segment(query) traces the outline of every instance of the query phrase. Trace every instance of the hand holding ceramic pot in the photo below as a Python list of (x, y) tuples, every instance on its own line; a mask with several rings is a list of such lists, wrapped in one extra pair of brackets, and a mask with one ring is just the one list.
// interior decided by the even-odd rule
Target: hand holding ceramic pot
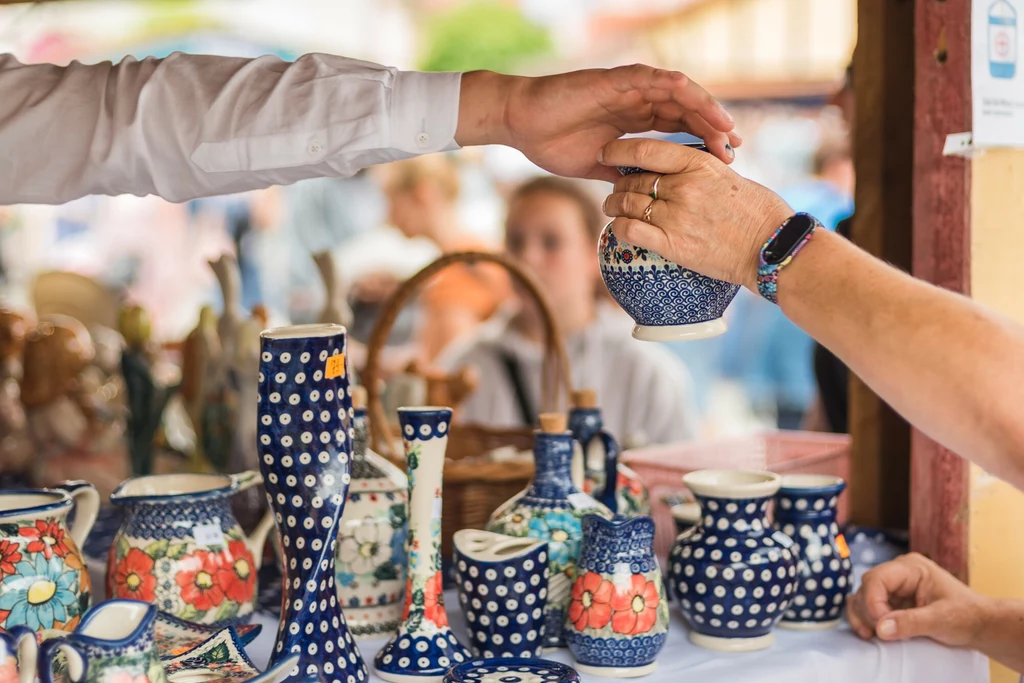
[[(604, 212), (614, 218), (613, 229), (624, 241), (649, 249), (678, 264), (707, 276), (746, 286), (756, 291), (756, 276), (759, 250), (783, 221), (794, 213), (782, 199), (766, 188), (742, 177), (712, 155), (671, 142), (641, 138), (615, 140), (602, 148), (601, 163), (615, 167), (641, 167), (652, 172), (624, 176), (615, 183), (614, 192), (605, 200)], [(651, 199), (657, 179), (657, 199)], [(649, 222), (644, 221), (649, 206)]]

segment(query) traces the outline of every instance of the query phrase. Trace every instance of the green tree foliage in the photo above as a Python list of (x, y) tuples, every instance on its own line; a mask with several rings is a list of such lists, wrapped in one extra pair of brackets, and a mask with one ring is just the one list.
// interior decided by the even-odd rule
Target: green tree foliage
[(426, 32), (426, 50), (420, 69), (427, 71), (465, 71), (479, 69), (509, 72), (520, 59), (542, 56), (551, 52), (552, 46), (550, 37), (544, 28), (531, 22), (513, 5), (493, 0), (475, 0), (456, 7), (431, 21)]

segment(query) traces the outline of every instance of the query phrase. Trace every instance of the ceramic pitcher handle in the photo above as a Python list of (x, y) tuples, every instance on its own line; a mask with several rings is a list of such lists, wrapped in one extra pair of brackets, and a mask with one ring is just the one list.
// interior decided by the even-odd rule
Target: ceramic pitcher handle
[(614, 514), (618, 512), (617, 486), (618, 482), (618, 467), (619, 452), (617, 443), (610, 433), (602, 430), (598, 435), (605, 447), (605, 473), (606, 477), (605, 486), (600, 498), (601, 502)]
[(41, 683), (54, 683), (52, 675), (53, 662), (59, 651), (64, 653), (68, 669), (68, 680), (72, 683), (81, 683), (84, 679), (87, 666), (87, 660), (85, 656), (74, 644), (64, 637), (57, 637), (43, 642), (39, 649), (39, 678)]
[(88, 482), (78, 480), (61, 483), (56, 488), (68, 492), (74, 501), (76, 512), (74, 525), (70, 530), (72, 538), (77, 546), (81, 549), (95, 522), (100, 508), (100, 497), (96, 488)]
[(257, 526), (247, 538), (246, 543), (253, 556), (256, 570), (261, 568), (263, 559), (264, 547), (266, 541), (269, 533), (274, 527), (274, 514), (272, 510), (268, 509)]
[(8, 629), (6, 633), (0, 633), (0, 637), (5, 641), (9, 656), (16, 656), (17, 660), (18, 683), (33, 683), (36, 676), (38, 656), (38, 648), (35, 633), (30, 629), (24, 626), (15, 626)]
[(237, 491), (244, 491), (256, 485), (263, 483), (263, 475), (257, 470), (247, 470), (240, 473), (230, 475), (233, 481)]

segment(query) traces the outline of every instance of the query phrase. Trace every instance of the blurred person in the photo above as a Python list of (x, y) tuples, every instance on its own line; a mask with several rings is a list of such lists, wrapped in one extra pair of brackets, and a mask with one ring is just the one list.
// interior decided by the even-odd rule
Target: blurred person
[[(574, 387), (595, 388), (607, 428), (626, 447), (686, 440), (695, 436), (696, 416), (689, 373), (681, 363), (660, 346), (632, 339), (630, 318), (608, 298), (594, 253), (603, 222), (595, 199), (585, 188), (570, 180), (545, 175), (521, 185), (510, 197), (505, 228), (506, 253), (518, 260), (536, 278), (565, 339)], [(534, 426), (540, 406), (545, 327), (539, 310), (527, 293), (518, 292), (521, 305), (516, 312), (488, 321), (474, 338), (454, 346), (438, 361), (449, 372), (470, 365), (479, 372), (478, 388), (460, 405), (457, 419), (499, 427)]]

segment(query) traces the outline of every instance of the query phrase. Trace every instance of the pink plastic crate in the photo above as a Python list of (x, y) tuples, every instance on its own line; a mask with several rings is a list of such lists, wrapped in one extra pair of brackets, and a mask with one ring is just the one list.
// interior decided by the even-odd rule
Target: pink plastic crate
[[(659, 557), (666, 558), (676, 535), (670, 508), (662, 500), (667, 496), (687, 495), (681, 479), (688, 472), (703, 469), (734, 469), (769, 470), (780, 474), (797, 473), (835, 475), (849, 481), (850, 436), (815, 432), (791, 431), (777, 431), (745, 436), (663, 445), (627, 451), (623, 455), (623, 461), (641, 477), (650, 493), (656, 528), (655, 548)], [(850, 494), (847, 488), (839, 502), (839, 523), (843, 524), (847, 517), (847, 501)]]

